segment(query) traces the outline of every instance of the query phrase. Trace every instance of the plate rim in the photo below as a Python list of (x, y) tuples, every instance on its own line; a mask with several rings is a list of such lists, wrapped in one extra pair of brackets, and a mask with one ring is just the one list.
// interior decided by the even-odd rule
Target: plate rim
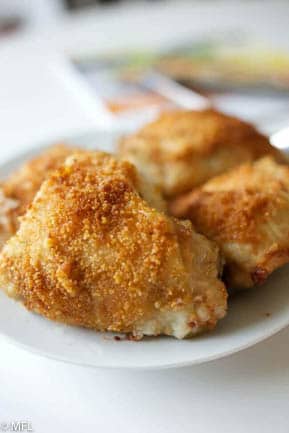
[[(63, 363), (76, 366), (94, 369), (103, 368), (101, 369), (116, 370), (118, 369), (123, 370), (142, 371), (167, 370), (177, 368), (183, 368), (207, 363), (223, 359), (253, 347), (264, 341), (269, 339), (289, 326), (289, 315), (286, 322), (280, 325), (272, 328), (272, 331), (264, 336), (253, 339), (249, 342), (226, 351), (209, 356), (205, 356), (194, 360), (189, 360), (181, 362), (172, 362), (150, 365), (136, 365), (127, 363), (126, 365), (114, 363), (106, 364), (99, 362), (95, 363), (95, 364), (87, 362), (68, 359), (63, 356), (53, 354), (21, 342), (17, 339), (5, 334), (0, 328), (0, 337), (16, 348), (24, 350), (32, 354), (52, 360)], [(134, 344), (138, 344), (140, 342), (131, 342)], [(121, 344), (121, 342), (117, 342), (117, 344)]]

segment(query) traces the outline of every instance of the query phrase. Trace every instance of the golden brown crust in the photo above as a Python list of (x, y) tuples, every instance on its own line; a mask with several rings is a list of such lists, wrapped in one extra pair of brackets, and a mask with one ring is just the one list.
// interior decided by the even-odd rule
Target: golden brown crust
[(217, 242), (224, 254), (227, 262), (226, 271), (227, 278), (231, 286), (240, 286), (249, 287), (258, 282), (263, 282), (273, 270), (289, 261), (289, 222), (288, 218), (289, 210), (289, 167), (277, 163), (269, 156), (254, 163), (242, 165), (228, 173), (210, 180), (200, 188), (173, 201), (170, 206), (171, 214), (190, 218), (197, 230)]
[(19, 226), (19, 217), (23, 215), (32, 201), (36, 193), (39, 189), (43, 181), (51, 172), (62, 164), (67, 156), (77, 149), (63, 144), (58, 144), (46, 149), (39, 155), (23, 164), (20, 168), (13, 173), (1, 184), (0, 211), (0, 248), (6, 240), (14, 234)]
[[(194, 233), (189, 222), (178, 222), (159, 212), (142, 199), (138, 191), (142, 189), (140, 179), (134, 167), (129, 162), (120, 162), (105, 153), (86, 153), (74, 154), (44, 182), (32, 205), (22, 220), (19, 231), (4, 247), (0, 261), (0, 282), (12, 296), (20, 296), (27, 307), (51, 319), (101, 330), (111, 330), (123, 332), (132, 332), (136, 335), (164, 333), (180, 337), (212, 327), (226, 312), (226, 294), (223, 284), (217, 279), (218, 249), (199, 234)], [(185, 328), (178, 332), (171, 323), (169, 313), (175, 315), (181, 313), (186, 318)]]
[(60, 166), (64, 161), (66, 157), (77, 150), (75, 147), (60, 143), (52, 146), (46, 149), (39, 155), (23, 164), (18, 170), (11, 174), (7, 180), (3, 184), (3, 190), (6, 196), (12, 199), (20, 201), (21, 207), (21, 215), (25, 212), (27, 207), (32, 201), (36, 193), (39, 189), (43, 181), (52, 171)]
[(258, 132), (251, 124), (213, 110), (206, 110), (202, 111), (179, 111), (164, 113), (155, 121), (143, 127), (140, 131), (133, 135), (122, 139), (119, 144), (119, 153), (125, 158), (136, 164), (140, 170), (150, 178), (159, 183), (165, 195), (172, 196), (183, 193), (217, 175), (243, 162), (252, 161), (264, 155), (270, 154), (281, 159), (280, 153), (270, 145), (268, 138)]

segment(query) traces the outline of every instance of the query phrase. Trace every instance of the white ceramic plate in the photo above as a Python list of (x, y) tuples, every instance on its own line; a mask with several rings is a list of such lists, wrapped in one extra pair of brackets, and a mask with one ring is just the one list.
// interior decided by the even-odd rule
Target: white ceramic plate
[[(239, 294), (229, 301), (229, 311), (227, 317), (220, 322), (214, 331), (190, 340), (184, 340), (180, 341), (167, 337), (145, 339), (139, 342), (125, 341), (115, 341), (112, 334), (104, 334), (52, 322), (28, 311), (15, 301), (8, 298), (0, 290), (0, 333), (14, 342), (31, 351), (53, 358), (77, 364), (94, 367), (108, 367), (146, 369), (176, 367), (200, 363), (223, 357), (251, 346), (271, 336), (289, 324), (289, 266), (285, 266), (273, 274), (265, 285)], [(115, 135), (100, 132), (68, 140), (78, 145), (112, 151)], [(3, 177), (24, 160), (36, 154), (34, 150), (0, 167), (0, 173)]]

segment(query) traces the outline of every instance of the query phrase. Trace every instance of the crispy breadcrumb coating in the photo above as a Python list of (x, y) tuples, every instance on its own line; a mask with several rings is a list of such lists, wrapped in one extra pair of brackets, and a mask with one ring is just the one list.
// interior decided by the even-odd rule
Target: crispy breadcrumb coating
[(180, 222), (167, 216), (150, 205), (150, 188), (145, 187), (134, 166), (127, 162), (121, 162), (107, 154), (95, 152), (82, 152), (68, 157), (64, 165), (50, 175), (42, 185), (31, 206), (23, 218), (18, 233), (5, 244), (0, 257), (0, 284), (10, 296), (20, 298), (27, 308), (54, 320), (95, 329), (130, 333), (139, 338), (145, 335), (165, 334), (183, 338), (214, 327), (217, 321), (225, 315), (227, 294), (224, 285), (218, 278), (220, 262), (217, 246), (193, 231), (190, 222)]
[(128, 160), (135, 164), (142, 173), (159, 185), (166, 196), (171, 197), (188, 191), (215, 176), (244, 162), (252, 161), (267, 154), (271, 154), (281, 159), (281, 154), (270, 144), (268, 138), (258, 132), (252, 125), (238, 119), (213, 110), (205, 110), (203, 111), (178, 111), (164, 113), (155, 121), (145, 126), (136, 133), (120, 140), (119, 145), (119, 152), (123, 158)]
[(23, 215), (32, 201), (36, 193), (39, 189), (43, 181), (48, 175), (53, 170), (60, 166), (68, 155), (76, 151), (75, 147), (68, 146), (64, 144), (58, 144), (44, 150), (41, 154), (21, 165), (20, 168), (10, 175), (6, 180), (1, 183), (0, 190), (0, 249), (6, 241), (15, 233), (19, 226), (19, 217)]
[(253, 163), (245, 164), (223, 175), (210, 180), (200, 188), (187, 194), (171, 203), (171, 211), (174, 215), (189, 218), (197, 230), (218, 243), (226, 259), (225, 277), (230, 288), (246, 288), (262, 282), (276, 269), (289, 261), (289, 167), (276, 163), (272, 157), (265, 157)]

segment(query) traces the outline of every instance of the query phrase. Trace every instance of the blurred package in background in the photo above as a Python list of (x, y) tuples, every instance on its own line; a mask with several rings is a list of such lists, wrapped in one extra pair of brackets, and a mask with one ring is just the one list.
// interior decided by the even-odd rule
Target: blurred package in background
[[(84, 86), (95, 100), (101, 101), (108, 115), (114, 119), (114, 123), (138, 126), (154, 117), (159, 111), (175, 108), (195, 109), (212, 106), (252, 121), (269, 133), (289, 123), (289, 52), (270, 44), (264, 39), (255, 37), (242, 26), (231, 25), (231, 17), (222, 12), (224, 5), (233, 3), (237, 5), (244, 2), (197, 1), (187, 2), (174, 0), (21, 0), (0, 0), (0, 34), (6, 35), (18, 29), (33, 29), (37, 36), (43, 28), (47, 28), (46, 35), (56, 34), (65, 24), (69, 30), (65, 33), (65, 38), (74, 42), (73, 29), (81, 28), (86, 35), (79, 47), (79, 55), (72, 55), (68, 50), (62, 53), (73, 67), (76, 77)], [(153, 2), (164, 8), (172, 4), (179, 12), (187, 3), (194, 6), (220, 7), (220, 15), (227, 19), (232, 28), (228, 30), (211, 31), (205, 27), (192, 37), (180, 38), (177, 31), (161, 49), (149, 44), (145, 47), (131, 49), (129, 41), (122, 51), (108, 50), (100, 55), (98, 49), (91, 48), (90, 40), (98, 40), (97, 25), (90, 27), (91, 32), (87, 32), (85, 21), (77, 20), (82, 16), (89, 17), (89, 23), (101, 22), (101, 11), (109, 6), (109, 13), (118, 18), (118, 10), (129, 11), (134, 5), (134, 13), (139, 14), (135, 5), (146, 4), (146, 10), (153, 9)], [(164, 21), (158, 21), (158, 31), (162, 33)], [(113, 28), (115, 39), (124, 37)], [(70, 17), (74, 27), (68, 27)]]
[(200, 108), (204, 105), (212, 105), (226, 111), (254, 121), (259, 124), (267, 125), (269, 117), (273, 128), (274, 121), (280, 123), (288, 120), (289, 106), (289, 53), (268, 46), (264, 41), (252, 40), (249, 35), (232, 31), (228, 33), (204, 37), (197, 40), (178, 41), (160, 51), (155, 51), (150, 49), (137, 51), (128, 49), (124, 52), (110, 53), (100, 56), (91, 54), (74, 59), (74, 64), (89, 83), (94, 92), (103, 99), (109, 111), (120, 116), (130, 112), (133, 117), (135, 111), (172, 109), (172, 107), (191, 108)]

